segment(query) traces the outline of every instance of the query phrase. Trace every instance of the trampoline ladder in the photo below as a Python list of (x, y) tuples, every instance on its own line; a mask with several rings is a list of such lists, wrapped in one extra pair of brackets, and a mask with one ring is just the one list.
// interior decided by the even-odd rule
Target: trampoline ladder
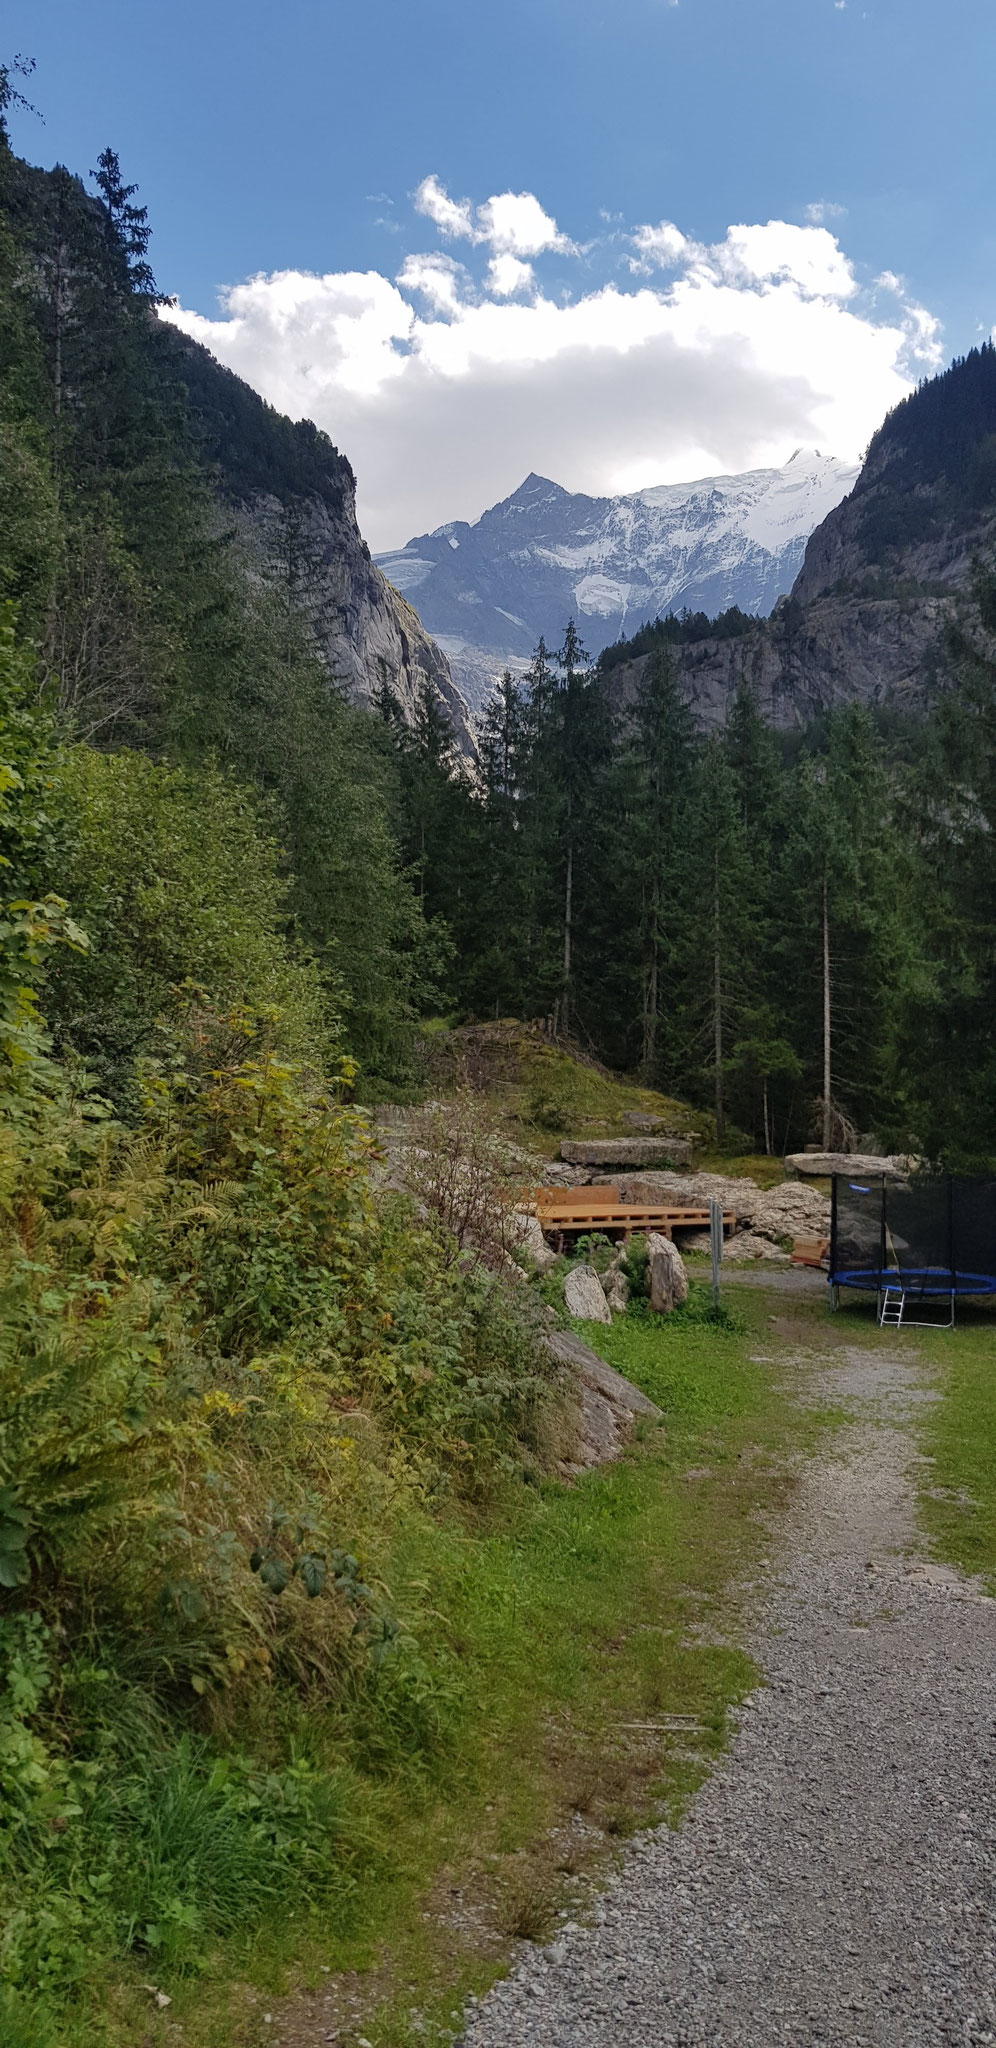
[(884, 1292), (879, 1315), (879, 1326), (889, 1325), (898, 1327), (902, 1325), (906, 1299), (904, 1290), (897, 1288), (887, 1287)]

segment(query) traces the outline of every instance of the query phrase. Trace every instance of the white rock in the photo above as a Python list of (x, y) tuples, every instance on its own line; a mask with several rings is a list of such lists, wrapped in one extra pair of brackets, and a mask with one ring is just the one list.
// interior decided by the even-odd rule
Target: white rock
[(674, 1305), (680, 1305), (687, 1300), (689, 1288), (686, 1270), (678, 1248), (671, 1240), (656, 1232), (648, 1232), (646, 1240), (650, 1260), (659, 1255), (665, 1259), (669, 1270), (668, 1289)]
[(625, 1274), (615, 1267), (602, 1277), (602, 1286), (610, 1311), (616, 1314), (622, 1314), (627, 1311), (629, 1299), (629, 1286)]
[(574, 1266), (565, 1276), (564, 1289), (565, 1302), (569, 1313), (579, 1319), (611, 1324), (611, 1313), (598, 1275), (593, 1267), (586, 1265)]

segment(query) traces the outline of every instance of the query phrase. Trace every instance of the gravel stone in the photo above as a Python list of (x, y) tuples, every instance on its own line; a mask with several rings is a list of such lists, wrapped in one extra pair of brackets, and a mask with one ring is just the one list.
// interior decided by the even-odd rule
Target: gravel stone
[(800, 1399), (845, 1408), (852, 1419), (803, 1470), (799, 1492), (772, 1542), (771, 1577), (755, 1597), (752, 1648), (765, 1681), (743, 1706), (731, 1750), (695, 1799), (679, 1829), (660, 1827), (636, 1839), (589, 1927), (563, 1929), (540, 1966), (529, 1960), (475, 2009), (462, 2038), (467, 2048), (830, 2048), (939, 2048), (996, 2041), (996, 1692), (996, 1606), (980, 1585), (930, 1561), (913, 1513), (914, 1421), (931, 1394), (913, 1348), (888, 1353), (846, 1349), (800, 1368)]

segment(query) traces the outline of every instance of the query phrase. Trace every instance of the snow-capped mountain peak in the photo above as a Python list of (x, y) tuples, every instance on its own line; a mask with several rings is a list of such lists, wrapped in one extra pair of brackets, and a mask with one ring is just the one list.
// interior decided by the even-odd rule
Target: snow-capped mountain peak
[(568, 617), (574, 616), (592, 654), (658, 615), (685, 607), (713, 615), (732, 606), (762, 616), (791, 588), (811, 532), (851, 490), (858, 468), (815, 450), (798, 449), (783, 467), (644, 488), (621, 497), (596, 498), (574, 493), (535, 473), (473, 525), (455, 521), (376, 559), (388, 577), (415, 604), (425, 626), (449, 655), (456, 680), (472, 702), (480, 702), (502, 665), (524, 666), (541, 634), (557, 645)]

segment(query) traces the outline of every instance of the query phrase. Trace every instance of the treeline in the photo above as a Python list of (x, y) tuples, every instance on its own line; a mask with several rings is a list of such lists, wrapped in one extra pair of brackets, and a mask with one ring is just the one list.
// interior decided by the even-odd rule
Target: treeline
[(639, 628), (636, 633), (604, 649), (598, 658), (598, 670), (603, 676), (617, 667), (664, 645), (679, 646), (694, 644), (706, 640), (738, 638), (763, 630), (764, 621), (734, 605), (711, 619), (704, 611), (693, 612), (686, 608), (677, 614), (670, 612)]
[(714, 1111), (720, 1140), (778, 1151), (813, 1140), (838, 1145), (866, 1133), (969, 1167), (996, 1158), (996, 1073), (992, 1024), (996, 930), (996, 670), (987, 636), (996, 620), (996, 582), (981, 574), (954, 651), (962, 683), (923, 720), (881, 720), (857, 704), (835, 710), (808, 733), (778, 737), (765, 725), (746, 681), (734, 692), (722, 730), (702, 735), (683, 698), (668, 633), (653, 640), (626, 702), (612, 704), (602, 673), (587, 666), (573, 625), (555, 658), (542, 645), (521, 685), (506, 673), (485, 716), (479, 790), (455, 771), (444, 730), (429, 719), (414, 735), (392, 721), (405, 792), (406, 844), (428, 915), (444, 921), (454, 940), (450, 1000), (465, 1013), (545, 1016), (617, 1067)]
[[(315, 648), (293, 543), (294, 499), (350, 481), (348, 466), (324, 435), (280, 418), (220, 372), (215, 381), (156, 312), (158, 295), (148, 258), (149, 225), (111, 150), (101, 156), (90, 190), (66, 169), (33, 170), (0, 137), (0, 598), (12, 603), (18, 642), (31, 651), (38, 692), (59, 718), (61, 734), (118, 761), (101, 772), (103, 800), (113, 816), (115, 777), (122, 778), (121, 805), (140, 814), (146, 851), (156, 842), (161, 901), (212, 887), (193, 849), (222, 846), (233, 805), (271, 845), (263, 865), (283, 879), (283, 938), (315, 982), (325, 1044), (340, 1040), (361, 1061), (370, 1084), (393, 1090), (409, 1076), (413, 1020), (431, 996), (444, 937), (427, 929), (397, 847), (398, 775), (381, 727), (345, 702)], [(126, 841), (94, 813), (95, 867), (86, 853), (98, 770), (82, 768), (72, 881), (74, 914), (103, 932), (100, 978), (57, 976), (47, 1002), (57, 1047), (82, 1060), (118, 1101), (179, 966), (167, 932), (146, 904), (139, 951), (134, 910), (144, 885)], [(245, 560), (214, 468), (222, 441), (228, 446), (227, 483), (288, 491), (288, 546), (274, 545), (265, 571)], [(226, 997), (258, 995), (253, 966), (238, 971), (221, 932)], [(144, 775), (136, 752), (183, 772), (184, 783)], [(111, 1015), (105, 996), (117, 979), (129, 992)], [(175, 843), (184, 814), (188, 852)]]

